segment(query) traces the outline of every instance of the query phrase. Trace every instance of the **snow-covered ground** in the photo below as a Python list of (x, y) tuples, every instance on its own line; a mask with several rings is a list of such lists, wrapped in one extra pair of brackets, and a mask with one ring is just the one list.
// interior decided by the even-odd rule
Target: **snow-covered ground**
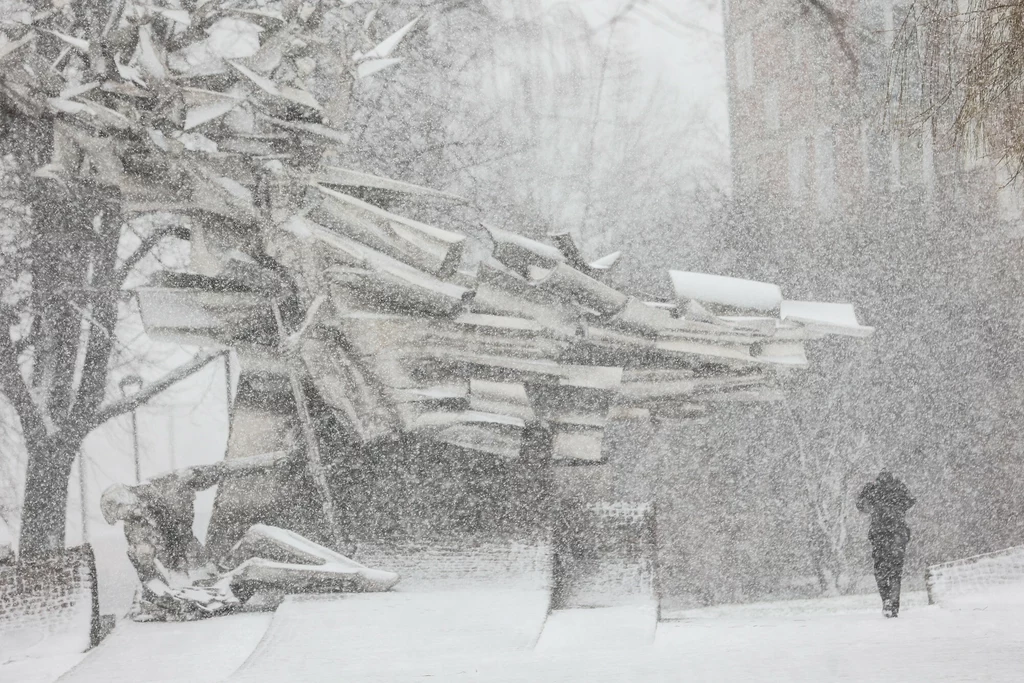
[[(645, 610), (630, 615), (598, 609), (556, 613), (544, 623), (537, 617), (538, 603), (511, 598), (507, 591), (438, 594), (404, 593), (335, 597), (276, 615), (242, 615), (192, 624), (122, 624), (111, 638), (61, 680), (69, 683), (212, 681), (411, 681), (425, 678), (440, 681), (585, 681), (589, 683), (642, 681), (777, 682), (885, 682), (1019, 681), (1024, 679), (1024, 631), (1019, 627), (1024, 610), (1019, 592), (1004, 591), (946, 607), (927, 606), (922, 593), (907, 594), (900, 619), (883, 619), (875, 595), (710, 608), (665, 614), (650, 638), (637, 638)], [(53, 662), (39, 662), (34, 669), (24, 662), (0, 667), (0, 682), (48, 683), (56, 678)], [(613, 647), (618, 628), (627, 639)], [(310, 618), (294, 619), (299, 610)]]

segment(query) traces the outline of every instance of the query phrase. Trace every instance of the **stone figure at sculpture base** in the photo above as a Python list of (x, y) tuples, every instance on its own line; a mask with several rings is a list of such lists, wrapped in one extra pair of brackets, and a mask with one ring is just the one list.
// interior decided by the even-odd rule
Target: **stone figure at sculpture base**
[(129, 548), (127, 553), (141, 581), (129, 616), (137, 621), (193, 620), (238, 610), (256, 594), (320, 592), (369, 592), (390, 590), (400, 579), (396, 573), (368, 568), (330, 549), (290, 531), (264, 525), (253, 525), (225, 556), (214, 561), (192, 530), (195, 494), (229, 479), (266, 471), (286, 464), (291, 456), (283, 451), (177, 470), (131, 486), (114, 484), (101, 496), (101, 510), (110, 525), (122, 520)]

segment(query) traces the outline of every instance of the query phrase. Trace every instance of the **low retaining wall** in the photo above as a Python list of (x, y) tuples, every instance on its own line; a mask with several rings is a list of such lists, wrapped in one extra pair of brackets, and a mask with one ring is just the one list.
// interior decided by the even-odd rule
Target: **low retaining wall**
[(86, 545), (53, 556), (21, 562), (14, 566), (0, 567), (0, 662), (27, 657), (37, 657), (82, 652), (97, 644), (100, 637), (100, 625), (95, 561), (91, 547)]
[(556, 585), (554, 604), (555, 608), (607, 607), (646, 603), (656, 600), (654, 513), (653, 507), (648, 503), (600, 502), (587, 505), (564, 518), (556, 539)]
[(407, 540), (392, 543), (372, 542), (357, 542), (356, 560), (365, 566), (398, 572), (402, 578), (397, 590), (440, 590), (491, 587), (550, 590), (552, 582), (552, 548), (549, 542), (470, 535), (454, 535), (438, 538)]
[(998, 551), (931, 566), (926, 569), (925, 580), (929, 604), (938, 604), (950, 598), (981, 593), (991, 589), (1019, 583), (1024, 588), (1024, 545)]

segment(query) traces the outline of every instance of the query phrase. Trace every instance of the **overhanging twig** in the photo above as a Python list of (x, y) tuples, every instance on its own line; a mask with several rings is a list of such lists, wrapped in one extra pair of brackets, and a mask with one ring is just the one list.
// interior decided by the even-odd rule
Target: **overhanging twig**
[(144, 386), (134, 394), (107, 404), (98, 409), (92, 421), (92, 427), (97, 426), (116, 416), (129, 412), (137, 408), (172, 386), (196, 373), (225, 354), (224, 350), (200, 352), (190, 361), (174, 369), (155, 382)]

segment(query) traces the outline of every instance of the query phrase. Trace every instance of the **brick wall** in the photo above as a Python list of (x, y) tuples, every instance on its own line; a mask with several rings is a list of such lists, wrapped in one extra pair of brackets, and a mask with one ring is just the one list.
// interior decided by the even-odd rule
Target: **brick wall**
[(648, 503), (617, 502), (591, 503), (565, 514), (556, 529), (555, 595), (552, 602), (556, 608), (597, 607), (612, 606), (652, 601), (656, 598), (655, 575), (655, 544), (653, 507)]
[(541, 541), (463, 534), (395, 543), (366, 542), (358, 544), (356, 558), (359, 562), (369, 566), (398, 572), (402, 577), (398, 590), (433, 590), (470, 589), (478, 587), (536, 590), (550, 590), (552, 583), (553, 556), (551, 544)]
[(49, 558), (24, 562), (12, 567), (0, 567), (0, 662), (23, 657), (37, 657), (85, 651), (99, 639), (99, 621), (95, 562), (90, 546), (83, 546)]

